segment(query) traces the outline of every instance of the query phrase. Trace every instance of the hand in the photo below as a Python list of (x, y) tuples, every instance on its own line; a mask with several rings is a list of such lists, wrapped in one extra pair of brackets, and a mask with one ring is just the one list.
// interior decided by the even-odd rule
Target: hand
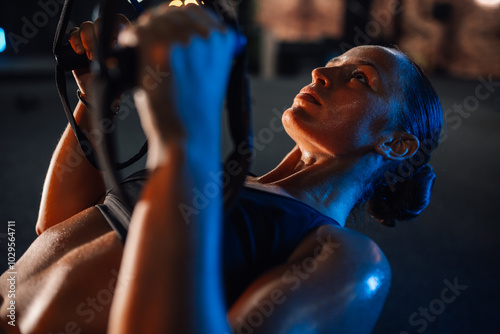
[[(84, 22), (78, 27), (72, 28), (70, 32), (70, 43), (74, 51), (79, 55), (86, 54), (89, 60), (94, 60), (96, 47), (96, 42), (101, 19), (99, 18), (93, 22), (89, 21)], [(92, 75), (89, 68), (85, 68), (72, 71), (81, 93), (87, 96), (90, 92), (89, 86), (92, 79)], [(115, 28), (113, 32), (113, 48), (115, 45), (119, 30), (124, 26), (128, 26), (132, 23), (123, 15), (118, 13), (115, 20)]]
[(215, 16), (201, 7), (190, 5), (178, 8), (162, 5), (153, 11), (149, 11), (139, 18), (137, 24), (126, 29), (119, 34), (118, 40), (121, 45), (134, 47), (138, 50), (140, 59), (139, 69), (140, 87), (135, 96), (143, 127), (149, 138), (155, 138), (164, 144), (170, 141), (188, 137), (191, 142), (195, 138), (205, 138), (204, 143), (213, 138), (218, 139), (220, 135), (219, 128), (220, 116), (236, 42), (235, 33), (226, 28)]

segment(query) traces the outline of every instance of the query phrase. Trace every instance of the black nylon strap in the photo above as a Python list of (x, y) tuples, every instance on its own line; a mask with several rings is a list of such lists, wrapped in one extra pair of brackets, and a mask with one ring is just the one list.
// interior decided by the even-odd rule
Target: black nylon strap
[[(65, 72), (75, 69), (88, 66), (90, 63), (85, 55), (77, 55), (65, 41), (64, 37), (68, 24), (73, 2), (73, 0), (66, 0), (63, 7), (56, 31), (53, 46), (53, 52), (56, 58), (57, 63), (55, 71), (56, 75), (56, 84), (59, 96), (61, 100), (65, 114), (72, 129), (79, 143), (81, 150), (91, 165), (98, 169), (100, 169), (95, 150), (86, 136), (81, 130), (77, 124), (70, 106), (67, 90)], [(141, 148), (138, 153), (128, 160), (122, 163), (115, 162), (113, 167), (119, 170), (129, 166), (141, 159), (147, 152), (148, 147), (146, 141)]]
[(69, 105), (69, 101), (68, 97), (66, 84), (65, 71), (58, 65), (56, 65), (56, 84), (58, 91), (63, 107), (65, 113), (69, 123), (78, 141), (83, 154), (85, 155), (87, 159), (95, 168), (99, 169), (97, 161), (94, 150), (90, 142), (86, 136), (81, 130), (78, 126)]
[[(229, 128), (231, 137), (234, 147), (232, 151), (225, 161), (224, 168), (226, 175), (231, 175), (229, 182), (224, 188), (224, 208), (226, 216), (230, 213), (239, 193), (243, 187), (252, 161), (252, 142), (251, 111), (249, 85), (247, 73), (247, 57), (246, 46), (244, 46), (240, 54), (235, 57), (232, 68), (226, 95)], [(240, 29), (237, 19), (236, 13), (232, 13), (230, 9), (223, 7), (231, 4), (225, 4), (212, 0), (204, 0), (205, 5), (221, 17), (224, 23), (232, 27), (239, 35)], [(234, 162), (240, 167), (241, 173), (234, 175)], [(232, 166), (231, 170), (229, 170), (229, 166)]]
[[(232, 139), (235, 146), (233, 151), (227, 159), (226, 167), (230, 161), (237, 162), (242, 171), (239, 175), (232, 175), (229, 183), (224, 189), (224, 205), (226, 215), (230, 212), (237, 195), (243, 186), (252, 159), (252, 139), (251, 134), (249, 86), (246, 70), (246, 49), (234, 61), (226, 97), (229, 116), (228, 116)], [(82, 151), (92, 165), (99, 169), (98, 165), (97, 154), (88, 139), (78, 126), (74, 118), (70, 106), (66, 86), (65, 71), (81, 68), (89, 66), (89, 62), (85, 55), (77, 55), (64, 39), (71, 11), (73, 0), (65, 0), (55, 36), (53, 50), (57, 60), (56, 73), (56, 82), (59, 94), (65, 113), (79, 143)], [(113, 163), (109, 158), (114, 156), (115, 151), (109, 134), (105, 134), (103, 143), (99, 145), (100, 159), (111, 183), (121, 192), (117, 177), (116, 170), (122, 169), (139, 160), (147, 151), (147, 141), (142, 147), (138, 153), (124, 163)], [(232, 17), (225, 8), (218, 8), (216, 2), (212, 0), (205, 0), (205, 4), (222, 17), (224, 22), (239, 31), (236, 17)], [(102, 21), (112, 21), (111, 17), (113, 4), (112, 0), (105, 0), (103, 8), (109, 7), (107, 19)], [(109, 91), (106, 98), (98, 104), (98, 111), (109, 105), (107, 99), (114, 95)], [(105, 44), (98, 49), (109, 51)], [(125, 196), (120, 194), (125, 203), (129, 202)], [(101, 69), (105, 71), (105, 63), (101, 62)]]
[(63, 40), (66, 28), (67, 28), (72, 7), (73, 1), (74, 0), (66, 0), (63, 7), (58, 25), (56, 29), (55, 36), (53, 44), (53, 53), (56, 54), (57, 52), (57, 48), (61, 45), (62, 45), (64, 41)]
[[(65, 72), (59, 65), (56, 65), (56, 84), (63, 107), (63, 109), (70, 125), (79, 143), (82, 152), (90, 163), (97, 169), (100, 169), (96, 156), (95, 150), (94, 149), (87, 137), (81, 130), (77, 124), (70, 106), (67, 91)], [(127, 161), (120, 163), (115, 162), (115, 168), (119, 170), (126, 168), (139, 160), (148, 152), (147, 140), (141, 148), (138, 153), (133, 156)]]

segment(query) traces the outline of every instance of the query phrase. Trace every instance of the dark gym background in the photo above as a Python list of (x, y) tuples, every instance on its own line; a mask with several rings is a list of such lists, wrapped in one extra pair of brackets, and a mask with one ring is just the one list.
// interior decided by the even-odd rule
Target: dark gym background
[[(500, 254), (498, 218), (500, 149), (500, 28), (491, 17), (500, 22), (500, 8), (495, 2), (467, 0), (457, 1), (394, 1), (402, 10), (392, 17), (389, 28), (367, 39), (360, 38), (359, 31), (366, 32), (367, 23), (371, 21), (374, 8), (382, 8), (388, 1), (338, 1), (343, 22), (337, 23), (343, 33), (315, 40), (269, 37), (273, 25), (266, 26), (265, 17), (257, 24), (261, 1), (233, 0), (241, 15), (249, 40), (251, 59), (250, 63), (255, 136), (260, 143), (253, 169), (256, 174), (264, 173), (276, 164), (292, 145), (284, 131), (269, 132), (271, 122), (290, 105), (299, 89), (310, 82), (310, 69), (322, 65), (328, 58), (343, 51), (342, 46), (374, 43), (395, 44), (404, 49), (429, 72), (447, 113), (447, 132), (431, 163), (438, 177), (431, 204), (425, 212), (414, 221), (401, 223), (392, 229), (382, 226), (361, 211), (353, 215), (347, 226), (365, 234), (377, 242), (390, 261), (393, 273), (391, 290), (374, 333), (499, 333), (498, 259)], [(8, 37), (6, 50), (0, 54), (0, 97), (1, 105), (0, 140), (0, 269), (5, 271), (7, 259), (6, 242), (8, 220), (16, 221), (16, 254), (19, 258), (36, 236), (34, 230), (43, 182), (52, 152), (66, 124), (53, 79), (52, 39), (59, 13), (52, 15), (41, 4), (51, 3), (60, 9), (60, 0), (45, 1), (4, 2), (0, 17), (0, 27), (18, 36), (16, 50)], [(118, 122), (121, 149), (126, 157), (142, 146), (143, 137), (136, 114), (132, 113)], [(91, 17), (95, 1), (78, 1), (73, 22), (80, 22)], [(74, 105), (76, 87), (68, 75), (70, 97)], [(35, 19), (40, 24), (30, 31), (22, 25)], [(455, 284), (462, 286), (454, 294), (443, 289)], [(315, 15), (309, 12), (298, 19), (313, 20)], [(266, 59), (264, 45), (275, 49)], [(276, 62), (270, 67), (262, 63), (267, 59)], [(302, 0), (302, 14), (306, 9), (303, 4), (316, 1)], [(316, 0), (317, 6), (333, 0)], [(126, 172), (141, 168), (140, 163)], [(479, 98), (478, 91), (489, 95)]]

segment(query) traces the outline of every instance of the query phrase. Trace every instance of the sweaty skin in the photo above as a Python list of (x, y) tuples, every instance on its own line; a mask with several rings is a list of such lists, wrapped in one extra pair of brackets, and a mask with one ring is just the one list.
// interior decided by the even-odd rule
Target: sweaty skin
[[(62, 182), (56, 178), (58, 167), (77, 144), (68, 128), (64, 133), (48, 172), (37, 229), (39, 236), (17, 263), (16, 328), (7, 324), (5, 301), (7, 289), (5, 273), (0, 279), (0, 293), (3, 299), (0, 322), (6, 333), (46, 333), (73, 332), (90, 333), (161, 332), (203, 332), (189, 326), (207, 322), (207, 333), (214, 328), (237, 331), (258, 308), (259, 303), (273, 299), (276, 291), (284, 291), (287, 286), (281, 277), (310, 257), (323, 259), (318, 270), (308, 276), (294, 293), (286, 296), (287, 302), (276, 306), (273, 312), (254, 333), (284, 333), (303, 328), (314, 328), (320, 333), (336, 330), (343, 333), (365, 333), (372, 329), (380, 312), (390, 284), (390, 268), (384, 255), (375, 243), (358, 233), (341, 227), (325, 226), (313, 230), (297, 247), (287, 261), (259, 277), (230, 308), (220, 313), (221, 297), (217, 288), (206, 291), (203, 286), (217, 287), (219, 277), (211, 275), (204, 258), (194, 255), (201, 249), (210, 250), (212, 240), (204, 240), (202, 231), (211, 231), (204, 222), (209, 221), (214, 229), (218, 228), (212, 217), (202, 218), (187, 228), (169, 222), (176, 214), (175, 204), (188, 197), (193, 185), (202, 186), (203, 164), (194, 163), (186, 147), (217, 146), (215, 141), (208, 144), (196, 138), (185, 138), (183, 130), (174, 134), (156, 121), (168, 117), (182, 124), (190, 116), (173, 102), (170, 106), (173, 110), (165, 112), (165, 97), (160, 93), (170, 87), (166, 84), (154, 91), (140, 93), (137, 97), (143, 127), (152, 138), (148, 167), (154, 172), (134, 213), (125, 252), (124, 247), (94, 205), (100, 202), (104, 193), (102, 175), (85, 161)], [(284, 127), (297, 145), (274, 170), (263, 176), (249, 179), (248, 186), (293, 197), (344, 224), (367, 179), (388, 160), (407, 158), (417, 150), (419, 144), (411, 135), (402, 133), (395, 127), (396, 112), (392, 107), (402, 99), (395, 89), (402, 56), (382, 47), (358, 47), (312, 72), (312, 84), (304, 88), (283, 116)], [(143, 62), (148, 65), (147, 52), (157, 40), (144, 41), (139, 37), (152, 29), (158, 33), (159, 40), (170, 40), (173, 36), (161, 37), (160, 24), (193, 26), (191, 34), (202, 36), (197, 47), (209, 51), (218, 43), (229, 43), (223, 33), (214, 39), (208, 38), (203, 29), (222, 31), (219, 25), (198, 9), (188, 6), (183, 21), (169, 20), (170, 11), (164, 8), (140, 18), (138, 27), (130, 28), (118, 39), (126, 45), (139, 44), (144, 52)], [(198, 293), (217, 298), (196, 304), (179, 302), (193, 297), (193, 287)], [(85, 120), (89, 112), (79, 103), (74, 115)], [(333, 253), (319, 241), (325, 239), (340, 245)], [(68, 203), (67, 209), (58, 211), (61, 198)], [(367, 279), (380, 283), (375, 289), (369, 289)], [(89, 184), (97, 185), (86, 192), (75, 192)], [(82, 41), (84, 32), (91, 30), (87, 28), (74, 32)], [(197, 77), (204, 74), (192, 71), (192, 82), (199, 82)], [(211, 156), (210, 164), (218, 164), (221, 156)], [(72, 39), (73, 48), (78, 48), (82, 42)], [(206, 314), (215, 315), (216, 321), (206, 319)], [(196, 112), (203, 112), (202, 106), (194, 106)]]

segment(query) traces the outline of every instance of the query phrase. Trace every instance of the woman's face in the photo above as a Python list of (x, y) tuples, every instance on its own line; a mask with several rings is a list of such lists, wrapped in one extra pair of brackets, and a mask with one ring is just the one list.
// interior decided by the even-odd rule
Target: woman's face
[(303, 153), (320, 153), (337, 156), (367, 153), (380, 143), (383, 137), (395, 129), (397, 121), (397, 112), (402, 100), (399, 82), (407, 61), (401, 53), (382, 47), (374, 46), (364, 46), (352, 49), (340, 56), (329, 61), (325, 67), (315, 69), (312, 73), (312, 83), (302, 89), (295, 98), (292, 106), (283, 113), (283, 123), (287, 132), (297, 144)]

